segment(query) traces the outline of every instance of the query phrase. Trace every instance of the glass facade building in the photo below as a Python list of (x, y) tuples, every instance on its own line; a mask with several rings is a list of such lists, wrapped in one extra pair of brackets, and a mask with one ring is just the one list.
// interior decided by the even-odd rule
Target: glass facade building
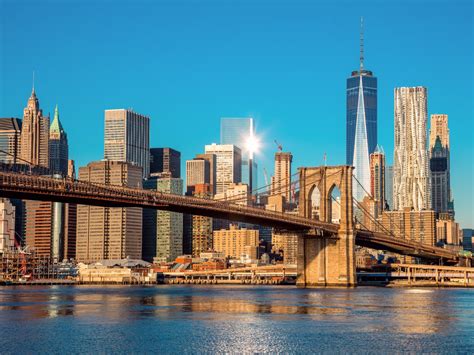
[[(220, 144), (232, 144), (240, 148), (242, 153), (242, 161), (241, 165), (242, 181), (240, 182), (247, 184), (253, 188), (251, 189), (256, 189), (258, 183), (257, 164), (254, 159), (251, 160), (252, 164), (250, 172), (250, 153), (247, 146), (248, 139), (255, 136), (255, 128), (253, 118), (221, 118)], [(252, 178), (252, 182), (250, 185), (250, 178)]]
[(373, 76), (372, 72), (361, 68), (361, 71), (353, 71), (351, 77), (347, 79), (346, 94), (346, 164), (355, 166), (354, 175), (358, 182), (354, 181), (354, 195), (360, 202), (366, 194), (364, 190), (369, 191), (370, 187), (370, 154), (374, 152), (377, 144), (377, 78)]

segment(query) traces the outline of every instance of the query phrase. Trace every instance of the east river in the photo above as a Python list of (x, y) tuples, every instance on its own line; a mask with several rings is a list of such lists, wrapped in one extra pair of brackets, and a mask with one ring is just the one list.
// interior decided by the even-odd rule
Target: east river
[(251, 287), (247, 286), (162, 286), (62, 286), (0, 287), (0, 353), (200, 353), (207, 352), (244, 353), (265, 352), (306, 353), (315, 352), (376, 353), (399, 352), (474, 353), (474, 289), (380, 288), (361, 287), (354, 289), (298, 289), (294, 287), (274, 286)]

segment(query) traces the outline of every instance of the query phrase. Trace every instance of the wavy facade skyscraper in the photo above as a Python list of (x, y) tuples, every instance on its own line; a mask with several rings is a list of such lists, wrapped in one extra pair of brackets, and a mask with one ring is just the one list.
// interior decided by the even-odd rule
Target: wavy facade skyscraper
[(408, 208), (417, 211), (431, 208), (430, 187), (428, 162), (427, 135), (427, 89), (424, 87), (401, 87), (395, 89), (394, 98), (395, 114), (394, 112), (395, 130), (395, 140), (394, 161), (393, 196), (394, 210), (401, 210)]
[(361, 21), (360, 63), (360, 67), (358, 71), (353, 71), (347, 80), (346, 93), (346, 104), (347, 110), (346, 115), (346, 164), (354, 166), (354, 180), (353, 189), (355, 198), (360, 201), (367, 195), (370, 190), (370, 154), (375, 150), (377, 143), (377, 79), (371, 71), (364, 69), (364, 60), (362, 22)]

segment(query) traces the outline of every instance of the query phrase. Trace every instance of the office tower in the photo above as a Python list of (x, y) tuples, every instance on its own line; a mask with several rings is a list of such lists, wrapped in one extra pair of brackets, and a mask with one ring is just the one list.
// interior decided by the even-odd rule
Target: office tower
[(442, 145), (440, 137), (438, 136), (433, 147), (431, 148), (430, 157), (431, 187), (431, 197), (432, 209), (439, 213), (444, 213), (448, 211), (449, 195), (449, 158), (448, 160), (449, 153), (448, 149)]
[(0, 118), (0, 162), (12, 164), (17, 162), (20, 151), (21, 123), (21, 120), (14, 118)]
[(151, 148), (150, 169), (150, 174), (159, 173), (170, 173), (172, 178), (181, 178), (181, 153), (171, 148)]
[(292, 154), (289, 152), (284, 152), (280, 151), (275, 153), (274, 170), (274, 175), (271, 179), (271, 195), (276, 195), (283, 196), (286, 202), (291, 202), (291, 172)]
[[(209, 217), (194, 215), (192, 217), (192, 257), (200, 257), (202, 252), (206, 252), (213, 249), (213, 232), (212, 228), (213, 224), (213, 219)], [(211, 187), (209, 184), (195, 184), (194, 187), (193, 196), (201, 198), (212, 198)]]
[(104, 152), (104, 158), (108, 160), (117, 161), (128, 162), (136, 165), (142, 167), (142, 174), (143, 178), (147, 178), (149, 174), (150, 155), (149, 136), (149, 117), (139, 114), (128, 109), (113, 109), (111, 110), (105, 110), (105, 129)]
[[(183, 215), (180, 213), (165, 211), (145, 209), (143, 223), (143, 259), (148, 261), (163, 262), (169, 262), (174, 260), (183, 253)], [(183, 195), (183, 181), (179, 178), (173, 178), (170, 173), (164, 173), (162, 174), (153, 175), (144, 183), (144, 188), (150, 190), (158, 191), (169, 194)]]
[(462, 231), (458, 223), (454, 221), (448, 213), (440, 213), (438, 218), (436, 222), (436, 227), (437, 245), (448, 245), (461, 247), (462, 243)]
[(375, 203), (375, 212), (374, 216), (376, 219), (384, 209), (385, 205), (385, 154), (382, 147), (377, 144), (375, 151), (370, 156), (370, 173), (371, 171), (370, 179), (370, 193)]
[(75, 179), (76, 175), (75, 169), (74, 160), (69, 159), (68, 161), (68, 165), (67, 174), (69, 178)]
[(21, 132), (21, 139), (20, 158), (29, 163), (29, 164), (41, 166), (47, 168), (49, 167), (49, 128), (50, 120), (49, 116), (43, 116), (43, 112), (40, 108), (38, 99), (33, 88), (32, 93), (24, 110)]
[(364, 190), (369, 191), (370, 187), (370, 168), (369, 155), (375, 150), (377, 143), (377, 79), (371, 71), (364, 69), (364, 55), (362, 23), (361, 21), (360, 54), (360, 64), (359, 71), (353, 71), (351, 75), (347, 80), (346, 93), (346, 106), (347, 110), (346, 117), (346, 164), (354, 166), (354, 176), (353, 195), (358, 201), (362, 201), (366, 193)]
[(258, 180), (257, 170), (258, 168), (256, 161), (255, 163), (254, 155), (256, 147), (251, 146), (256, 143), (255, 141), (256, 134), (253, 118), (221, 118), (220, 143), (222, 145), (232, 144), (240, 148), (241, 152), (241, 182), (248, 184), (251, 191), (257, 188)]
[(233, 183), (241, 182), (241, 150), (237, 146), (231, 145), (218, 145), (214, 143), (213, 144), (205, 146), (205, 154), (214, 154), (216, 157), (216, 193), (221, 193), (225, 192), (228, 186)]
[(26, 200), (24, 201), (25, 209), (24, 207), (25, 215), (25, 230), (26, 244), (30, 249), (35, 251), (37, 256), (50, 257), (52, 249), (53, 215), (52, 216), (53, 208), (53, 202)]
[(224, 257), (239, 258), (244, 254), (249, 254), (250, 250), (258, 248), (259, 242), (259, 230), (252, 230), (244, 228), (239, 229), (239, 227), (235, 225), (230, 225), (230, 229), (217, 230), (213, 232), (213, 246), (215, 251), (224, 253)]
[(430, 126), (429, 135), (430, 143), (429, 145), (430, 149), (434, 147), (436, 142), (436, 138), (439, 137), (441, 141), (442, 146), (447, 148), (449, 151), (450, 147), (450, 135), (448, 125), (448, 114), (432, 114), (430, 117)]
[(65, 132), (59, 119), (59, 114), (58, 107), (56, 104), (53, 121), (50, 126), (49, 137), (49, 166), (52, 173), (62, 175), (64, 178), (68, 173), (68, 141), (66, 132)]
[(430, 186), (428, 162), (428, 154), (426, 146), (427, 139), (426, 135), (427, 131), (427, 89), (423, 87), (402, 87), (400, 88), (395, 88), (395, 140), (394, 161), (393, 196), (394, 210), (403, 210), (407, 207), (417, 211), (431, 208)]
[[(120, 208), (104, 207), (84, 205), (77, 205), (77, 212), (76, 257), (79, 262), (92, 262), (104, 259), (122, 259), (128, 257), (135, 259), (141, 259), (142, 249), (142, 209), (134, 207)], [(92, 162), (79, 169), (79, 179), (83, 181), (102, 184), (132, 187), (141, 187), (142, 181), (142, 167), (130, 163), (110, 160)]]
[(205, 160), (209, 163), (209, 167), (210, 175), (209, 177), (210, 191), (213, 196), (216, 192), (216, 168), (217, 164), (216, 159), (216, 155), (214, 154), (197, 154), (195, 158), (196, 159), (201, 159)]
[[(393, 208), (393, 166), (386, 166), (385, 171), (385, 191), (386, 205), (387, 203), (389, 209), (392, 210)], [(386, 206), (385, 205), (384, 210)]]
[(210, 184), (210, 166), (209, 161), (203, 159), (199, 159), (195, 158), (195, 159), (186, 161), (186, 184), (187, 188), (192, 187), (198, 184)]
[(439, 213), (450, 213), (454, 218), (454, 211), (450, 185), (450, 140), (448, 124), (448, 115), (442, 114), (431, 114), (430, 136), (429, 135), (430, 143), (429, 147), (430, 151), (431, 192), (432, 209)]
[(63, 244), (63, 253), (62, 255), (64, 259), (76, 259), (76, 247), (77, 225), (77, 205), (75, 204), (65, 203), (64, 214)]
[(434, 246), (436, 242), (436, 215), (434, 211), (430, 210), (418, 211), (413, 211), (408, 207), (400, 211), (384, 211), (382, 214), (382, 225), (385, 230), (393, 231), (395, 237), (414, 241)]
[(15, 251), (15, 240), (16, 239), (15, 232), (15, 206), (11, 203), (9, 199), (4, 198), (0, 198), (0, 255), (3, 255), (7, 253)]

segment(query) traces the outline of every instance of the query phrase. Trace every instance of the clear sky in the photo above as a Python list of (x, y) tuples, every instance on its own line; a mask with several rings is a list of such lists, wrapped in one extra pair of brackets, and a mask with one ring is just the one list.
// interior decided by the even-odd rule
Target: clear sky
[(393, 154), (393, 91), (396, 86), (427, 86), (429, 113), (448, 113), (451, 136), (451, 178), (457, 218), (464, 227), (474, 227), (473, 64), (473, 1), (328, 1), (256, 1), (197, 0), (141, 1), (43, 1), (0, 0), (0, 116), (22, 117), (22, 111), (31, 92), (32, 70), (36, 72), (36, 90), (42, 109), (52, 114), (57, 102), (63, 125), (69, 136), (70, 156), (80, 166), (103, 157), (103, 110), (113, 108), (131, 108), (151, 117), (151, 142), (153, 147), (168, 146), (182, 151), (182, 162), (204, 151), (204, 145), (219, 141), (219, 117), (254, 117), (263, 146), (256, 158), (259, 164), (259, 184), (264, 185), (263, 166), (271, 173), (275, 138), (294, 154), (294, 167), (320, 165), (326, 151), (329, 164), (343, 164), (345, 160), (345, 80), (359, 65), (359, 16), (365, 16), (365, 66), (378, 77), (378, 143), (383, 146), (390, 164)]

